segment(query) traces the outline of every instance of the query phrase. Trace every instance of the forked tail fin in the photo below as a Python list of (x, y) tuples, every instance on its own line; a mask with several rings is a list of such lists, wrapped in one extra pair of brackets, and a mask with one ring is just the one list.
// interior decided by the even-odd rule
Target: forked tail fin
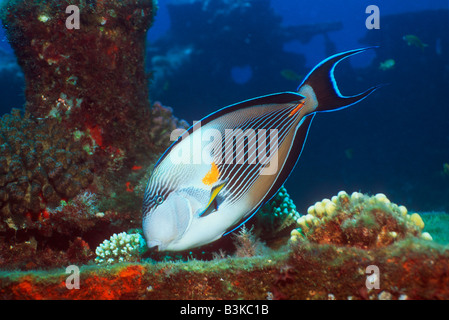
[(298, 92), (308, 97), (312, 97), (315, 102), (314, 105), (310, 111), (312, 112), (316, 111), (320, 112), (327, 111), (332, 111), (344, 108), (361, 101), (374, 91), (380, 87), (380, 86), (373, 87), (357, 95), (345, 97), (341, 95), (336, 83), (334, 76), (334, 69), (337, 64), (344, 59), (350, 56), (377, 47), (369, 47), (348, 51), (334, 55), (326, 59), (317, 65), (306, 77), (298, 88)]

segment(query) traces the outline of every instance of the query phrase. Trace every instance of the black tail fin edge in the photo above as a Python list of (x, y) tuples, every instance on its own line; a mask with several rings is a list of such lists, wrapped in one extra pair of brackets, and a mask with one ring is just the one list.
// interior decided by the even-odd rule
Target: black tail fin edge
[(352, 96), (342, 96), (339, 90), (334, 77), (334, 69), (339, 62), (353, 55), (372, 49), (379, 48), (375, 46), (363, 48), (347, 51), (332, 56), (324, 60), (315, 67), (305, 78), (297, 90), (306, 85), (310, 86), (313, 90), (318, 101), (317, 112), (333, 111), (345, 108), (359, 102), (384, 85), (378, 85), (370, 88), (362, 93)]

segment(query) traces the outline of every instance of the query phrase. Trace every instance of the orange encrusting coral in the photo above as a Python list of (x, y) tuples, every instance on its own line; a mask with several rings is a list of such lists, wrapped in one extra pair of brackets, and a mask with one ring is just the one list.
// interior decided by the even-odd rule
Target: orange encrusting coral
[(38, 300), (49, 299), (84, 299), (111, 300), (131, 298), (135, 298), (136, 288), (140, 288), (144, 271), (144, 267), (137, 265), (130, 265), (111, 272), (102, 272), (98, 269), (96, 273), (90, 273), (84, 278), (81, 271), (80, 289), (67, 289), (65, 280), (68, 275), (64, 274), (43, 284), (41, 278), (28, 275), (24, 276), (18, 281), (9, 285), (6, 291), (4, 287), (0, 287), (0, 294), (1, 298)]
[(11, 287), (11, 289), (10, 289), (14, 296), (21, 297), (20, 299), (41, 300), (46, 296), (41, 294), (40, 290), (37, 290), (37, 289), (34, 284), (31, 276), (26, 276), (16, 285)]
[(78, 290), (74, 291), (73, 289), (69, 291), (67, 298), (69, 298), (72, 294), (74, 299), (91, 299), (91, 298), (103, 300), (122, 299), (128, 297), (134, 296), (134, 291), (141, 286), (141, 279), (144, 269), (142, 266), (136, 265), (132, 265), (124, 268), (112, 276), (93, 276), (86, 279), (84, 286), (90, 289), (84, 290), (84, 294)]
[[(281, 258), (268, 257), (264, 260), (260, 257), (235, 260), (224, 259), (210, 262), (196, 262), (196, 268), (187, 263), (176, 263), (160, 266), (151, 263), (119, 264), (106, 268), (98, 266), (82, 268), (80, 272), (80, 289), (67, 289), (65, 283), (66, 275), (59, 270), (53, 275), (34, 277), (27, 273), (17, 273), (8, 278), (0, 277), (0, 299), (98, 299), (102, 300), (119, 299), (322, 299), (380, 299), (382, 291), (393, 299), (449, 299), (449, 277), (447, 273), (449, 266), (449, 252), (436, 247), (428, 241), (415, 238), (399, 241), (387, 247), (366, 250), (353, 247), (344, 247), (311, 243), (302, 243), (295, 247), (285, 256)], [(366, 284), (367, 276), (366, 267), (370, 265), (378, 266), (380, 271), (380, 289), (367, 289)], [(252, 267), (248, 267), (245, 261), (251, 262)]]

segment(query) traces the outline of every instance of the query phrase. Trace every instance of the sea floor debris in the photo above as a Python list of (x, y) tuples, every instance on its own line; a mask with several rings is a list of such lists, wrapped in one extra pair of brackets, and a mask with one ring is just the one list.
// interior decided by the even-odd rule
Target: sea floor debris
[[(219, 299), (246, 299), (269, 300), (300, 299), (325, 300), (442, 299), (449, 299), (449, 251), (446, 246), (422, 236), (424, 221), (431, 221), (425, 214), (421, 220), (407, 213), (406, 208), (395, 205), (382, 195), (371, 196), (355, 193), (351, 196), (341, 191), (336, 199), (318, 202), (309, 209), (309, 214), (322, 213), (321, 217), (327, 216), (324, 222), (315, 223), (304, 232), (303, 217), (298, 218), (300, 231), (293, 230), (291, 238), (285, 240), (285, 245), (275, 250), (263, 250), (250, 257), (219, 255), (208, 261), (193, 259), (162, 262), (147, 258), (137, 262), (125, 262), (95, 265), (91, 262), (79, 267), (79, 289), (70, 289), (71, 274), (63, 268), (44, 271), (0, 271), (0, 298), (5, 299)], [(342, 243), (344, 219), (349, 217), (355, 225), (363, 222), (358, 233), (350, 232), (351, 236), (360, 235), (359, 241)], [(324, 209), (329, 201), (335, 204), (327, 213), (319, 211), (324, 202)], [(327, 233), (329, 237), (323, 237), (324, 241), (318, 241), (315, 235)], [(376, 229), (378, 242), (372, 240), (371, 231)], [(356, 214), (361, 220), (353, 219)], [(299, 237), (301, 231), (306, 237)]]
[[(187, 262), (153, 263), (118, 263), (107, 267), (91, 265), (80, 267), (79, 289), (68, 289), (65, 282), (71, 279), (64, 269), (36, 272), (0, 272), (0, 298), (5, 299), (262, 299), (353, 299), (449, 299), (449, 281), (448, 270), (449, 252), (432, 242), (415, 238), (410, 238), (398, 242), (387, 248), (379, 248), (367, 251), (359, 248), (309, 243), (291, 248), (286, 252), (271, 255), (246, 258), (230, 258), (208, 261), (191, 260)], [(371, 281), (372, 272), (367, 272), (367, 266), (378, 266), (380, 272), (378, 289), (367, 287), (367, 281)]]

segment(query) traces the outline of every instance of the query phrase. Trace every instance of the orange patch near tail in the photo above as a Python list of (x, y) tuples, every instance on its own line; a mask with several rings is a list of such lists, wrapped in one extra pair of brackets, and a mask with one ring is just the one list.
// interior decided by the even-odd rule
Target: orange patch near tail
[(305, 103), (305, 101), (302, 101), (290, 112), (289, 117), (290, 117), (297, 113)]
[(202, 180), (203, 183), (207, 185), (211, 185), (219, 180), (218, 179), (220, 173), (218, 169), (218, 168), (214, 162), (212, 162), (210, 171), (208, 171)]

